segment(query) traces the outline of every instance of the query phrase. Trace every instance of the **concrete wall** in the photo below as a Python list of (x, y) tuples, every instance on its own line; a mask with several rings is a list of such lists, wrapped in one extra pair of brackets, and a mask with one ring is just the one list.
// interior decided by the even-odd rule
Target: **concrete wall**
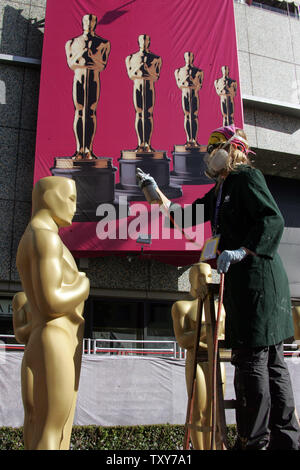
[[(300, 27), (299, 20), (277, 12), (258, 8), (244, 4), (235, 3), (235, 13), (238, 47), (239, 64), (242, 95), (261, 98), (265, 101), (278, 102), (277, 112), (275, 107), (271, 113), (265, 105), (266, 110), (252, 108), (246, 105), (244, 109), (245, 127), (252, 146), (263, 149), (296, 154), (300, 154)], [(283, 115), (279, 105), (291, 106), (293, 110), (286, 110)]]
[[(36, 129), (39, 83), (40, 73), (39, 69), (21, 67), (8, 64), (0, 63), (0, 209), (0, 223), (2, 228), (0, 232), (0, 280), (11, 282), (19, 280), (15, 267), (15, 253), (19, 239), (30, 216)], [(0, 0), (0, 54), (10, 54), (26, 57), (41, 58), (43, 31), (39, 22), (44, 20), (46, 0), (4, 1)]]

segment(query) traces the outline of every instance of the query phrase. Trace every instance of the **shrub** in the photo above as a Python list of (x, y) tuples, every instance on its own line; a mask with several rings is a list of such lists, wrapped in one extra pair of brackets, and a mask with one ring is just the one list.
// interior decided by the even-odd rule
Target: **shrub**
[[(115, 426), (104, 427), (100, 426), (74, 426), (72, 430), (70, 450), (181, 450), (184, 438), (184, 425), (165, 425)], [(23, 437), (23, 428), (0, 427), (0, 450), (24, 450)], [(228, 438), (230, 442), (230, 448), (234, 444), (235, 436), (235, 426), (228, 426)]]

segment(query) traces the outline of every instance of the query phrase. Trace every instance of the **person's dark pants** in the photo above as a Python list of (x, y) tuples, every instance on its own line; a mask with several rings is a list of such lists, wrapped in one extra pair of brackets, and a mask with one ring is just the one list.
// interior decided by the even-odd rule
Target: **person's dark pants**
[(232, 349), (232, 363), (235, 367), (234, 385), (236, 396), (236, 420), (239, 439), (242, 448), (246, 450), (254, 450), (266, 448), (269, 442), (268, 450), (298, 450), (300, 434), (299, 423), (295, 413), (295, 407), (291, 381), (288, 369), (283, 357), (283, 342), (272, 346), (256, 348)]

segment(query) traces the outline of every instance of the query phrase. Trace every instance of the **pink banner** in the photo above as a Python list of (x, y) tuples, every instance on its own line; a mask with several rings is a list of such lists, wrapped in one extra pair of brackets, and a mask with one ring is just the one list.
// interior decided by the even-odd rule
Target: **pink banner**
[(243, 127), (243, 123), (234, 17), (233, 0), (117, 0), (49, 0), (47, 4), (45, 33), (42, 63), (34, 181), (51, 174), (75, 179), (78, 195), (78, 209), (72, 226), (61, 230), (62, 238), (72, 252), (79, 256), (100, 256), (113, 253), (141, 252), (142, 245), (137, 238), (151, 235), (151, 244), (144, 244), (144, 251), (168, 262), (177, 264), (188, 263), (198, 258), (201, 245), (210, 234), (210, 225), (202, 223), (200, 212), (198, 227), (187, 231), (195, 243), (191, 243), (177, 230), (165, 231), (162, 215), (156, 206), (149, 206), (133, 178), (138, 167), (154, 176), (162, 190), (171, 200), (184, 206), (206, 193), (214, 182), (205, 178), (203, 157), (210, 132), (226, 123)]

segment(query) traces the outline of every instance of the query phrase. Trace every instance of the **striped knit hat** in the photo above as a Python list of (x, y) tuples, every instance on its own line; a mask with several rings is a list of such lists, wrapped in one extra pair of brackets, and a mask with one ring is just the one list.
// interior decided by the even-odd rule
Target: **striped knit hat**
[(248, 144), (246, 140), (240, 136), (236, 134), (237, 128), (233, 125), (229, 126), (226, 126), (215, 129), (210, 135), (207, 147), (209, 154), (212, 149), (220, 144), (227, 142), (239, 149), (247, 155), (249, 152), (254, 153), (250, 149)]

